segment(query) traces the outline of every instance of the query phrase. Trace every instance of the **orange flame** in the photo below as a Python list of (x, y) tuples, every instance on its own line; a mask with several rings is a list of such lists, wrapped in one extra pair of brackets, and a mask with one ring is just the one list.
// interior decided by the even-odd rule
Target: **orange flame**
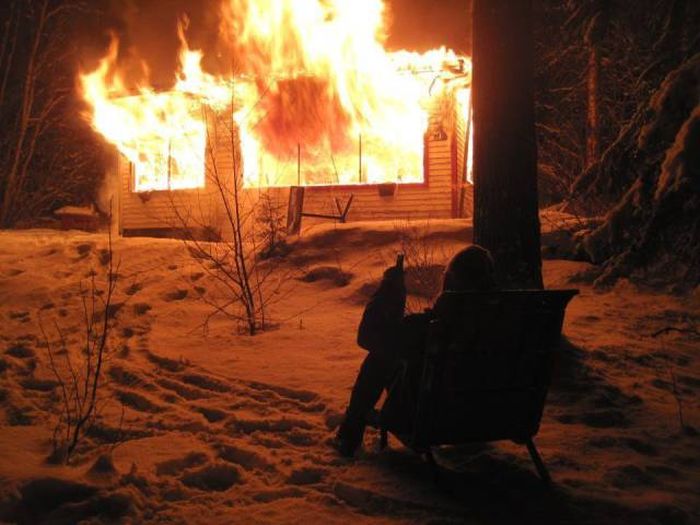
[[(220, 34), (231, 51), (233, 73), (227, 77), (210, 75), (201, 69), (202, 52), (190, 50), (184, 35), (185, 28), (180, 28), (181, 52), (177, 84), (169, 92), (156, 92), (149, 86), (139, 87), (135, 96), (126, 89), (117, 65), (118, 42), (114, 40), (106, 56), (95, 70), (81, 76), (82, 93), (90, 108), (92, 126), (134, 164), (134, 191), (194, 188), (204, 186), (207, 127), (202, 111), (203, 105), (220, 112), (229, 110), (237, 127), (245, 186), (273, 186), (423, 181), (423, 139), (428, 126), (431, 98), (453, 89), (458, 104), (467, 99), (471, 61), (443, 48), (422, 54), (405, 51), (390, 53), (384, 48), (384, 5), (383, 0), (222, 0)], [(299, 162), (302, 167), (301, 181), (297, 170)]]

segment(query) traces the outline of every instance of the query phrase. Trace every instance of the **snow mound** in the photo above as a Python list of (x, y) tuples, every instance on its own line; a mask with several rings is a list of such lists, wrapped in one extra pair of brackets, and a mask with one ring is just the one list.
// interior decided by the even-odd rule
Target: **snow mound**
[[(369, 225), (326, 225), (305, 232), (282, 262), (281, 276), (291, 268), (339, 268), (353, 276), (347, 287), (333, 284), (338, 274), (327, 271), (312, 283), (294, 279), (289, 292), (275, 297), (269, 312), (278, 329), (254, 337), (240, 336), (233, 321), (215, 315), (193, 286), (213, 291), (212, 281), (178, 240), (116, 239), (114, 256), (121, 261), (117, 311), (100, 394), (100, 417), (90, 428), (70, 466), (47, 465), (52, 434), (61, 408), (59, 390), (38, 324), (61, 326), (69, 345), (78, 345), (83, 332), (80, 282), (100, 274), (104, 235), (36, 230), (0, 233), (0, 478), (0, 521), (27, 523), (179, 522), (194, 523), (339, 523), (598, 522), (632, 520), (643, 523), (693, 522), (700, 518), (696, 485), (700, 468), (697, 438), (679, 425), (679, 404), (687, 429), (699, 426), (700, 363), (692, 328), (700, 324), (700, 302), (644, 291), (627, 282), (602, 294), (581, 283), (582, 293), (569, 306), (565, 330), (567, 337), (536, 442), (558, 486), (553, 492), (540, 486), (523, 446), (507, 443), (441, 449), (437, 455), (448, 492), (436, 489), (426, 463), (391, 438), (389, 451), (376, 452), (377, 433), (368, 431), (361, 456), (352, 462), (338, 456), (329, 443), (340, 421), (357, 371), (365, 353), (355, 345), (355, 331), (366, 299), (402, 247), (401, 225), (388, 222)], [(425, 236), (438, 244), (428, 266), (429, 288), (411, 280), (411, 268), (419, 266), (407, 258), (410, 296), (428, 306), (449, 256), (467, 243), (469, 224), (437, 221), (423, 227)], [(545, 280), (551, 287), (570, 287), (571, 279), (590, 264), (549, 259), (544, 266)]]

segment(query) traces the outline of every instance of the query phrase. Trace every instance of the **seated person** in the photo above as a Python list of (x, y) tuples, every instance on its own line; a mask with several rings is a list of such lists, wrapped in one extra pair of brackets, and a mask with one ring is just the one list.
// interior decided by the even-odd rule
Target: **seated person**
[[(361, 366), (352, 391), (350, 401), (336, 437), (336, 446), (343, 456), (352, 457), (362, 442), (368, 415), (372, 412), (384, 389), (388, 388), (400, 362), (406, 363), (410, 375), (415, 378), (419, 375), (429, 322), (436, 317), (433, 310), (427, 310), (423, 313), (404, 316), (406, 293), (402, 263), (385, 270), (381, 283), (365, 308), (357, 337), (358, 344), (368, 352)], [(494, 262), (489, 252), (480, 246), (472, 245), (457, 253), (450, 261), (443, 276), (443, 291), (487, 291), (496, 288), (494, 276)]]

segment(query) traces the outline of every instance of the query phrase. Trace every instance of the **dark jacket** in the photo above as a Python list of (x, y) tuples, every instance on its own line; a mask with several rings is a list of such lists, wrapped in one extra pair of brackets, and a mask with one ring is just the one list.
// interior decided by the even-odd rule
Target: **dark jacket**
[(406, 299), (406, 291), (402, 269), (393, 267), (386, 270), (378, 288), (372, 296), (365, 308), (358, 330), (357, 341), (358, 345), (371, 353), (377, 353), (387, 357), (391, 355), (395, 346), (395, 338), (399, 330), (404, 314)]
[(404, 316), (406, 300), (406, 291), (402, 271), (393, 267), (385, 271), (382, 281), (365, 308), (358, 330), (357, 344), (369, 352), (380, 355), (385, 361), (393, 363), (403, 360), (411, 364), (413, 369), (417, 369), (421, 358), (429, 323), (433, 316), (432, 311), (428, 310), (424, 313)]

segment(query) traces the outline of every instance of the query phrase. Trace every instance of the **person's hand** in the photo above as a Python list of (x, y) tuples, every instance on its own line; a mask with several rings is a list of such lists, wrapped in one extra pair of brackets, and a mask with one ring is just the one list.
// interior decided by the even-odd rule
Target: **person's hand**
[(405, 309), (406, 293), (406, 289), (404, 277), (404, 271), (402, 265), (394, 265), (385, 270), (379, 287), (373, 296), (372, 301), (377, 306), (381, 305), (380, 309), (382, 317), (386, 320), (398, 321), (402, 318)]
[(388, 268), (384, 271), (383, 278), (384, 281), (387, 281), (397, 285), (402, 286), (404, 282), (404, 272), (403, 268), (395, 265)]

